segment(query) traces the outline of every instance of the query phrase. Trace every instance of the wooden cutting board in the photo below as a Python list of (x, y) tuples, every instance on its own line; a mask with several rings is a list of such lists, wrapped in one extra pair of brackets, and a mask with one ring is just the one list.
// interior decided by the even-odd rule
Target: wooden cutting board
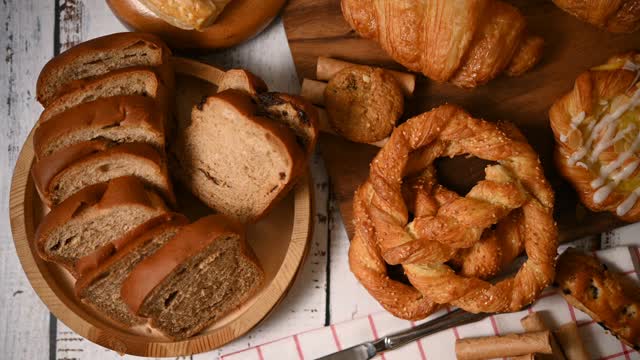
[[(556, 192), (556, 219), (558, 223), (561, 241), (567, 241), (591, 234), (597, 234), (624, 224), (608, 213), (591, 213), (580, 204), (573, 189), (558, 175), (553, 166), (552, 155), (554, 143), (547, 115), (548, 110), (554, 101), (572, 88), (575, 78), (582, 72), (605, 61), (612, 55), (633, 49), (640, 49), (640, 32), (629, 35), (616, 35), (607, 33), (580, 21), (559, 9), (550, 0), (512, 0), (513, 4), (519, 8), (527, 18), (530, 32), (544, 37), (546, 44), (543, 61), (526, 75), (517, 78), (500, 77), (474, 90), (464, 90), (448, 84), (439, 84), (419, 74), (415, 94), (407, 103), (405, 119), (446, 103), (460, 104), (473, 115), (490, 120), (509, 120), (517, 124), (540, 155), (548, 178)], [(402, 70), (375, 42), (359, 38), (342, 17), (339, 0), (290, 0), (284, 11), (284, 25), (299, 77), (314, 79), (317, 56), (328, 56), (365, 64), (375, 64)], [(371, 146), (352, 143), (332, 135), (323, 135), (320, 140), (320, 146), (349, 236), (353, 235), (351, 203), (354, 191), (368, 175), (368, 164), (378, 150)], [(438, 159), (438, 175), (441, 183), (463, 195), (479, 180), (483, 178), (486, 163), (476, 158)]]

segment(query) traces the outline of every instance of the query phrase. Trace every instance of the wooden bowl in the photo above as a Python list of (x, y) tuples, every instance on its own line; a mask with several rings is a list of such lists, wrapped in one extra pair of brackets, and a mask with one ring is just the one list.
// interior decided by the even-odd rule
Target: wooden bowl
[(213, 24), (202, 31), (180, 29), (162, 20), (137, 0), (107, 0), (108, 4), (114, 13), (125, 25), (138, 31), (154, 33), (164, 39), (171, 47), (183, 49), (211, 49), (231, 47), (240, 43), (252, 37), (262, 31), (276, 16), (287, 0), (234, 0), (228, 4)]
[[(43, 261), (37, 254), (34, 245), (34, 232), (47, 210), (38, 197), (30, 172), (34, 159), (34, 151), (32, 143), (33, 130), (22, 147), (13, 175), (10, 196), (10, 216), (13, 238), (20, 262), (34, 290), (53, 314), (75, 332), (93, 342), (123, 354), (159, 357), (187, 355), (209, 351), (219, 347), (243, 335), (264, 319), (283, 298), (293, 282), (307, 252), (312, 228), (312, 188), (309, 174), (305, 176), (284, 200), (280, 202), (264, 219), (248, 227), (247, 237), (265, 271), (266, 279), (264, 287), (241, 307), (218, 321), (200, 334), (182, 341), (170, 341), (146, 326), (127, 328), (119, 326), (95, 310), (79, 301), (74, 295), (73, 288), (74, 281), (67, 271), (55, 264)], [(203, 95), (215, 91), (215, 85), (224, 72), (211, 66), (190, 60), (175, 58), (178, 73), (177, 106), (178, 116), (186, 116)], [(194, 206), (194, 198), (178, 189), (180, 211), (201, 215), (209, 211), (203, 206)]]

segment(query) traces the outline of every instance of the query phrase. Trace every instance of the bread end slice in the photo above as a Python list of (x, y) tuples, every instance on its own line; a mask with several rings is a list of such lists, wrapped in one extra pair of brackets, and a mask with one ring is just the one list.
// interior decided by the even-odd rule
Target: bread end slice
[(241, 305), (257, 292), (264, 280), (264, 273), (244, 238), (244, 232), (237, 223), (221, 215), (210, 215), (184, 227), (158, 251), (138, 264), (123, 283), (122, 290), (122, 298), (132, 311), (138, 315), (151, 318), (152, 325), (172, 339), (184, 339), (196, 334)]

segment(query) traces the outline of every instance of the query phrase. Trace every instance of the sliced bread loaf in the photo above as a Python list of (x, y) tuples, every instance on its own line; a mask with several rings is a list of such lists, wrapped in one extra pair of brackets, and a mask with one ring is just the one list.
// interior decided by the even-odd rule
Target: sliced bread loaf
[(302, 168), (301, 163), (304, 158), (304, 151), (296, 141), (292, 132), (284, 126), (265, 117), (258, 116), (259, 109), (248, 94), (237, 90), (229, 89), (210, 97), (193, 109), (191, 124), (180, 134), (174, 150), (176, 159), (173, 173), (198, 197), (210, 207), (243, 222), (254, 220), (262, 215), (274, 201), (285, 193)]
[(268, 87), (264, 81), (249, 71), (242, 69), (233, 69), (226, 71), (221, 81), (218, 86), (218, 93), (228, 89), (233, 89), (246, 92), (252, 96), (256, 96), (260, 93), (268, 91)]
[(161, 39), (152, 34), (132, 32), (125, 32), (100, 37), (84, 42), (69, 49), (49, 61), (42, 70), (37, 82), (36, 92), (38, 101), (46, 108), (57, 97), (83, 85), (86, 80), (105, 74), (114, 70), (136, 66), (155, 67), (163, 79), (164, 85), (172, 89), (174, 81), (170, 61), (171, 52)]
[(246, 243), (242, 228), (236, 223), (221, 215), (210, 215), (184, 227), (162, 247), (153, 254), (140, 262), (131, 272), (122, 285), (121, 295), (123, 300), (135, 314), (151, 318), (151, 324), (172, 339), (184, 339), (201, 331), (214, 322), (238, 307), (257, 291), (264, 280), (264, 274), (252, 251)]
[(35, 238), (36, 249), (41, 257), (46, 260), (55, 262), (67, 268), (72, 274), (77, 275), (76, 266), (79, 259), (95, 251), (106, 244), (118, 239), (131, 230), (151, 219), (167, 212), (166, 206), (160, 197), (153, 191), (145, 188), (141, 182), (134, 177), (122, 177), (112, 180), (108, 183), (102, 183), (87, 187), (52, 209), (43, 219), (36, 231)]
[(139, 262), (152, 254), (174, 236), (182, 226), (188, 224), (188, 220), (181, 214), (173, 213), (166, 213), (158, 217), (153, 218), (120, 238), (105, 245), (95, 252), (80, 259), (77, 266), (78, 273), (83, 274), (76, 283), (75, 288), (76, 294), (82, 301), (91, 305), (117, 322), (126, 326), (131, 326), (145, 322), (145, 320), (133, 314), (121, 298), (121, 287), (124, 280)]
[(40, 159), (53, 153), (58, 150), (80, 142), (101, 138), (120, 143), (127, 143), (136, 142), (149, 144), (159, 150), (164, 151), (165, 138), (164, 133), (164, 113), (160, 111), (152, 98), (137, 95), (102, 98), (76, 106), (53, 117), (36, 128), (33, 139), (36, 158)]
[(122, 95), (139, 95), (151, 97), (156, 100), (160, 109), (166, 112), (169, 108), (167, 87), (164, 86), (158, 75), (154, 70), (149, 68), (132, 67), (114, 71), (94, 77), (72, 90), (58, 97), (53, 101), (49, 103), (40, 116), (38, 123), (40, 124), (47, 121), (53, 117), (75, 106), (101, 98)]
[(45, 203), (51, 207), (63, 201), (87, 186), (107, 181), (123, 176), (134, 176), (163, 195), (167, 201), (173, 204), (175, 200), (167, 170), (165, 157), (150, 145), (137, 143), (116, 144), (103, 140), (93, 140), (74, 144), (41, 159), (32, 167), (32, 175), (37, 189)]

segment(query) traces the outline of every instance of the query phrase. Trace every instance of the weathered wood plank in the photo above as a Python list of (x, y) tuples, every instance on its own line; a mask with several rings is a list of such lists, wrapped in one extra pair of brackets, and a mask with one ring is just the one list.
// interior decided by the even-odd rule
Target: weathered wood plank
[(34, 88), (39, 68), (53, 55), (52, 32), (54, 26), (53, 3), (34, 0), (4, 1), (0, 4), (0, 19), (2, 26), (2, 34), (0, 44), (3, 54), (0, 64), (0, 142), (2, 149), (0, 153), (0, 206), (4, 215), (0, 218), (0, 309), (0, 358), (13, 359), (46, 359), (49, 354), (49, 313), (29, 284), (17, 258), (10, 231), (8, 211), (11, 175), (22, 144), (41, 111), (41, 107), (35, 100)]

